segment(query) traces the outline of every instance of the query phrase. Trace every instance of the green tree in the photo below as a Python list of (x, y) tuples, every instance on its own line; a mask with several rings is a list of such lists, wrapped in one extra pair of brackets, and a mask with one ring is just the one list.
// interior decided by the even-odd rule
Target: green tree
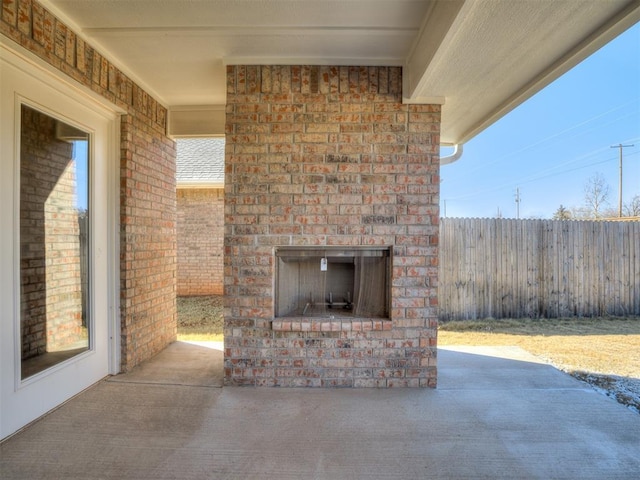
[(570, 220), (572, 217), (571, 211), (566, 208), (562, 205), (561, 204), (554, 214), (552, 218), (554, 220)]

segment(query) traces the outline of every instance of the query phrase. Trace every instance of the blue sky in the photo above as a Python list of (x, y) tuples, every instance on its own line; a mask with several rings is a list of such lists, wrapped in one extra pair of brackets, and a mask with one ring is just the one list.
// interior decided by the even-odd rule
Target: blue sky
[(73, 142), (74, 147), (73, 152), (73, 157), (76, 163), (76, 183), (77, 187), (76, 198), (76, 208), (85, 209), (88, 207), (89, 197), (89, 159), (88, 148), (89, 142), (85, 140), (77, 140)]
[(635, 195), (640, 195), (640, 24), (636, 24), (550, 85), (464, 145), (464, 153), (458, 162), (441, 167), (441, 217), (496, 217), (499, 209), (504, 218), (517, 218), (516, 190), (520, 197), (520, 218), (550, 218), (560, 205), (570, 208), (584, 206), (584, 187), (595, 173), (602, 173), (610, 188), (609, 205), (617, 210), (619, 185), (619, 150), (611, 145), (632, 144), (636, 146), (623, 149), (623, 202), (627, 202)]

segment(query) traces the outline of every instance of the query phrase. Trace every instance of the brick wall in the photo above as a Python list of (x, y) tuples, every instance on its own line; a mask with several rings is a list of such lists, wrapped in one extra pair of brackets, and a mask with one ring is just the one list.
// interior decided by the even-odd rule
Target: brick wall
[(125, 371), (159, 352), (177, 338), (176, 297), (176, 222), (175, 143), (163, 135), (145, 118), (128, 115), (122, 118), (121, 129), (122, 154), (121, 161), (121, 306), (123, 313), (121, 327), (121, 342), (123, 365)]
[(175, 199), (175, 143), (166, 136), (167, 110), (123, 73), (117, 67), (35, 0), (3, 0), (0, 22), (0, 33), (25, 48), (82, 85), (92, 90), (127, 112), (122, 118), (121, 135), (121, 211), (121, 299), (122, 367), (125, 371), (155, 354), (176, 338), (175, 276), (176, 272)]
[(177, 294), (181, 296), (218, 295), (223, 294), (223, 247), (224, 225), (224, 191), (220, 189), (190, 188), (182, 189), (177, 190), (177, 256), (178, 260), (177, 271)]
[[(225, 376), (227, 384), (277, 386), (435, 387), (436, 381), (437, 288), (440, 106), (401, 104), (401, 68), (376, 67), (229, 66), (227, 72), (227, 94), (225, 204)], [(274, 319), (274, 246), (283, 245), (393, 245), (391, 320), (352, 319), (334, 322), (319, 319), (296, 322)]]

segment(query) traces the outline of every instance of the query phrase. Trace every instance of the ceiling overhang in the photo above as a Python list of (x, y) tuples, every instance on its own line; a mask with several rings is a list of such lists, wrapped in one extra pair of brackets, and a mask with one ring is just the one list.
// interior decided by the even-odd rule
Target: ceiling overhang
[(403, 66), (403, 102), (442, 104), (441, 142), (445, 144), (463, 144), (640, 20), (640, 0), (279, 0), (139, 0), (132, 2), (113, 0), (41, 0), (46, 6), (169, 109), (169, 133), (174, 136), (224, 135), (224, 106), (226, 99), (225, 65), (251, 64)]
[(179, 105), (169, 107), (168, 120), (168, 128), (170, 136), (175, 138), (182, 137), (201, 137), (222, 136), (225, 132), (225, 105)]
[(405, 65), (404, 74), (404, 101), (408, 103), (425, 103), (430, 98), (444, 98), (441, 141), (445, 144), (457, 144), (466, 142), (531, 97), (640, 20), (640, 1), (616, 2), (590, 1), (518, 2), (457, 0), (437, 17), (453, 19), (437, 48), (433, 46), (435, 39), (421, 35)]

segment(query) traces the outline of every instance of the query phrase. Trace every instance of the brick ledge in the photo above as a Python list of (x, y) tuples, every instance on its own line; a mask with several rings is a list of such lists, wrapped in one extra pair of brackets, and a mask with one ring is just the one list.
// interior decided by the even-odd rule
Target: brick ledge
[(392, 321), (387, 319), (310, 319), (308, 318), (304, 319), (288, 318), (286, 319), (278, 319), (272, 321), (272, 330), (277, 331), (308, 332), (324, 332), (347, 331), (390, 331), (392, 328)]

